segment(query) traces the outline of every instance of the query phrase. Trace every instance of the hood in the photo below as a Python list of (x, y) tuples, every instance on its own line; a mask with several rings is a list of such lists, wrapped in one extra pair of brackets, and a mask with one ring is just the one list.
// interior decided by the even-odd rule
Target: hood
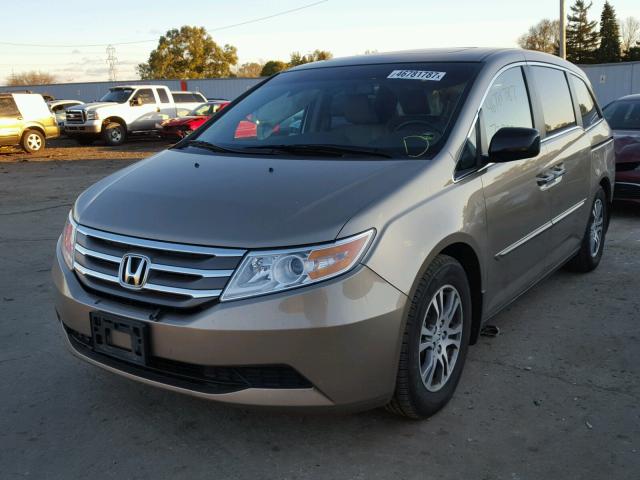
[(189, 153), (173, 149), (165, 151), (122, 170), (102, 180), (85, 191), (76, 201), (75, 214), (79, 224), (110, 232), (150, 239), (211, 246), (240, 248), (281, 247), (318, 243), (335, 239), (346, 222), (366, 205), (392, 191), (413, 178), (424, 165), (421, 161), (385, 160), (356, 160), (275, 158), (271, 156), (247, 157)]
[(113, 106), (119, 104), (116, 102), (90, 102), (92, 103), (88, 103), (69, 108), (72, 109), (80, 109), (88, 111), (91, 110), (96, 110), (100, 108)]
[(183, 116), (185, 117), (173, 118), (166, 121), (165, 125), (181, 125), (189, 123), (193, 121), (201, 120), (202, 119), (206, 120), (209, 117), (203, 116)]

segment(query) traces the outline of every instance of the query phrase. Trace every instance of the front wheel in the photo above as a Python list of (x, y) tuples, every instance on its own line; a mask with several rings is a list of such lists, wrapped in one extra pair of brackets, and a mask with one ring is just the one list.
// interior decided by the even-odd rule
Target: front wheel
[(403, 338), (394, 396), (386, 408), (394, 413), (416, 419), (426, 418), (434, 414), (447, 404), (453, 395), (464, 366), (470, 337), (472, 309), (470, 287), (464, 270), (460, 263), (450, 256), (439, 255), (428, 268), (421, 280), (412, 299)]
[(21, 144), (24, 150), (28, 153), (35, 153), (40, 151), (44, 149), (45, 145), (45, 140), (44, 135), (40, 132), (36, 130), (27, 130), (23, 135)]
[(567, 263), (567, 267), (571, 270), (577, 272), (586, 273), (596, 269), (601, 260), (604, 248), (605, 238), (609, 218), (608, 205), (604, 190), (600, 187), (596, 193), (592, 206), (587, 227), (583, 237), (580, 249), (576, 255)]
[(113, 146), (117, 146), (121, 145), (125, 142), (127, 133), (126, 127), (120, 123), (116, 122), (109, 122), (103, 126), (103, 130), (102, 135), (104, 140), (107, 145)]

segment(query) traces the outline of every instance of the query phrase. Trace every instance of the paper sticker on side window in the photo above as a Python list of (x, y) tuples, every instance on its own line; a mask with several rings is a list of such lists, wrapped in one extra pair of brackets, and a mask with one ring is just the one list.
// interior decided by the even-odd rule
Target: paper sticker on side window
[(420, 80), (439, 81), (445, 76), (446, 72), (427, 71), (411, 70), (394, 70), (389, 74), (387, 78), (392, 79), (401, 79)]

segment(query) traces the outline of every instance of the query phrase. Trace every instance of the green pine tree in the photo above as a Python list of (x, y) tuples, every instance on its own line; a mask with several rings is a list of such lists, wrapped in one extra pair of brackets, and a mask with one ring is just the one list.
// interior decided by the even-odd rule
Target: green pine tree
[(621, 61), (621, 46), (619, 25), (617, 21), (614, 8), (607, 1), (604, 5), (601, 16), (599, 36), (600, 42), (596, 57), (598, 62), (603, 63), (611, 63)]
[(571, 14), (568, 15), (568, 21), (566, 31), (567, 59), (571, 62), (581, 64), (595, 62), (595, 54), (598, 47), (598, 33), (596, 29), (597, 22), (588, 20), (588, 11), (592, 5), (591, 1), (587, 6), (583, 0), (576, 0), (575, 4), (571, 6)]

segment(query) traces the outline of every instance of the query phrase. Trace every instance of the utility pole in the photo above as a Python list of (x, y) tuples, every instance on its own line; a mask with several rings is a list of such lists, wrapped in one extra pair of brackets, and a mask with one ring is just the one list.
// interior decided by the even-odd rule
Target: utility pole
[(116, 66), (117, 62), (117, 58), (115, 56), (115, 47), (109, 44), (106, 49), (107, 57), (106, 61), (108, 65), (109, 69), (109, 81), (116, 81), (117, 77)]
[(565, 4), (565, 0), (560, 0), (560, 7), (559, 30), (560, 28), (559, 37), (559, 56), (564, 59), (566, 59), (566, 25)]

